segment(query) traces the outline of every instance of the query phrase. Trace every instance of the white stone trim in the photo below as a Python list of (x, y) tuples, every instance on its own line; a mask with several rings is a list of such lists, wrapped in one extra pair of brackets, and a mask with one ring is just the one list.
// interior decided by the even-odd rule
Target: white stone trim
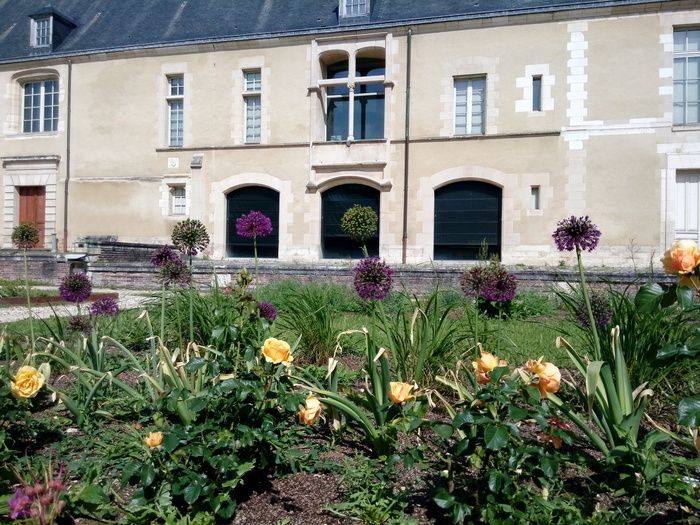
[(293, 222), (293, 205), (292, 182), (288, 180), (283, 180), (265, 173), (241, 173), (211, 184), (209, 203), (210, 212), (209, 217), (209, 223), (213, 225), (212, 230), (212, 241), (213, 257), (222, 259), (226, 257), (226, 197), (229, 192), (245, 186), (263, 186), (276, 190), (279, 194), (279, 245), (278, 257), (283, 260), (290, 258), (291, 233)]
[(231, 74), (232, 82), (231, 101), (232, 107), (230, 127), (230, 136), (233, 144), (238, 145), (247, 144), (245, 140), (246, 128), (245, 99), (243, 95), (245, 91), (244, 78), (244, 71), (261, 70), (261, 89), (259, 93), (261, 106), (261, 129), (260, 144), (270, 143), (271, 116), (274, 110), (271, 106), (273, 85), (271, 67), (265, 67), (265, 59), (264, 55), (241, 58), (238, 62), (238, 67)]
[(168, 105), (167, 101), (169, 94), (169, 89), (168, 76), (182, 75), (184, 84), (183, 111), (183, 147), (193, 144), (194, 140), (192, 131), (193, 121), (192, 94), (195, 88), (195, 80), (193, 75), (188, 72), (187, 62), (174, 62), (161, 64), (160, 72), (156, 80), (157, 84), (154, 92), (157, 98), (156, 105), (161, 109), (157, 112), (159, 121), (157, 128), (153, 131), (156, 133), (155, 144), (162, 144), (164, 148), (170, 147), (169, 142), (169, 124)]
[(662, 227), (661, 236), (661, 244), (659, 248), (659, 253), (663, 253), (672, 244), (675, 239), (676, 177), (678, 171), (700, 171), (700, 143), (691, 143), (693, 144), (659, 145), (668, 148), (675, 146), (675, 153), (666, 153), (666, 168), (661, 170), (661, 178), (662, 212), (661, 223)]
[[(158, 203), (162, 216), (178, 220), (182, 220), (190, 216), (191, 208), (191, 197), (192, 189), (189, 174), (180, 174), (178, 175), (169, 175), (163, 178), (159, 191), (160, 193), (160, 199)], [(175, 186), (184, 186), (185, 190), (186, 204), (185, 215), (175, 215), (171, 213), (171, 200), (170, 189)]]
[[(552, 95), (552, 89), (555, 84), (556, 79), (555, 75), (550, 74), (550, 68), (549, 64), (534, 64), (530, 65), (526, 65), (524, 76), (520, 77), (516, 77), (516, 87), (522, 89), (522, 98), (515, 101), (515, 113), (528, 113), (533, 116), (541, 114), (545, 112), (554, 110), (554, 99)], [(533, 88), (532, 81), (535, 76), (541, 76), (541, 111), (532, 111), (533, 101)]]
[(2, 197), (4, 201), (2, 224), (2, 230), (3, 248), (12, 248), (11, 234), (13, 229), (18, 223), (19, 215), (17, 187), (28, 186), (45, 186), (45, 217), (44, 248), (50, 248), (52, 244), (52, 237), (56, 235), (56, 222), (57, 208), (56, 204), (57, 184), (57, 174), (60, 158), (28, 158), (24, 159), (20, 157), (10, 160), (6, 158), (3, 162), (4, 169)]

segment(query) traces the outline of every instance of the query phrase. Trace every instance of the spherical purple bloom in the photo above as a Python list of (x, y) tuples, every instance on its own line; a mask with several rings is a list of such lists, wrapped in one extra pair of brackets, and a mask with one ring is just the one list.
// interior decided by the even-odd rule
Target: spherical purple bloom
[(257, 304), (260, 316), (260, 317), (265, 319), (271, 322), (275, 320), (277, 316), (277, 310), (273, 304), (266, 302), (262, 302)]
[(381, 300), (385, 299), (391, 290), (393, 270), (382, 260), (377, 257), (370, 257), (364, 259), (359, 262), (354, 271), (354, 286), (360, 298), (367, 300), (372, 299)]
[(156, 268), (160, 268), (163, 264), (177, 260), (181, 260), (178, 254), (172, 247), (165, 245), (155, 251), (149, 262)]
[(72, 316), (68, 322), (68, 327), (69, 331), (82, 333), (87, 336), (92, 332), (92, 325), (88, 317), (80, 316)]
[[(609, 324), (612, 318), (613, 313), (609, 302), (604, 294), (596, 291), (592, 291), (589, 297), (593, 316), (597, 327), (602, 328)], [(577, 303), (576, 313), (576, 317), (581, 327), (586, 328), (590, 328), (590, 321), (584, 300), (582, 299)]]
[(98, 300), (92, 303), (90, 307), (90, 311), (93, 316), (116, 316), (119, 312), (119, 307), (118, 302), (114, 299), (110, 297), (106, 297)]
[(176, 259), (163, 263), (160, 267), (160, 281), (166, 286), (177, 284), (184, 287), (190, 284), (192, 275), (186, 263), (178, 256)]
[(92, 287), (91, 282), (85, 273), (80, 272), (67, 275), (63, 278), (59, 287), (60, 296), (66, 301), (73, 303), (81, 303), (88, 299), (92, 292)]
[(14, 520), (29, 517), (32, 500), (24, 491), (23, 489), (16, 489), (14, 496), (9, 500), (8, 505), (10, 512), (10, 518)]
[(588, 216), (582, 217), (571, 216), (570, 218), (564, 219), (559, 222), (555, 231), (552, 236), (559, 251), (573, 251), (574, 249), (592, 251), (596, 248), (601, 234), (596, 225), (592, 223)]
[(482, 297), (482, 290), (486, 283), (489, 277), (488, 267), (478, 265), (467, 270), (462, 274), (460, 282), (461, 287), (465, 295), (469, 297), (479, 298)]
[(273, 229), (271, 219), (259, 211), (250, 211), (249, 213), (240, 217), (236, 221), (236, 231), (239, 236), (250, 238), (266, 237), (271, 234)]
[(510, 273), (504, 266), (498, 266), (490, 271), (488, 278), (481, 289), (481, 297), (486, 300), (498, 302), (506, 302), (510, 301), (515, 297), (517, 284), (515, 276)]

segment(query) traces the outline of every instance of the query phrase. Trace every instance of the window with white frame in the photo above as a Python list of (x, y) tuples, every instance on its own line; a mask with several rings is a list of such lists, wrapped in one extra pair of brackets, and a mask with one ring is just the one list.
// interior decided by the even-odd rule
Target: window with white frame
[(34, 47), (46, 47), (52, 45), (52, 40), (53, 20), (51, 16), (47, 16), (45, 17), (31, 18), (31, 45)]
[(530, 210), (535, 211), (540, 209), (540, 186), (531, 186), (530, 199)]
[(455, 135), (485, 134), (486, 77), (471, 77), (467, 78), (454, 78), (454, 85), (455, 113), (455, 122), (454, 131)]
[(168, 93), (166, 97), (168, 112), (168, 145), (171, 147), (179, 147), (183, 146), (184, 127), (184, 75), (174, 75), (168, 77)]
[(249, 143), (256, 144), (261, 142), (261, 122), (262, 118), (261, 97), (262, 86), (261, 79), (261, 69), (244, 71), (244, 88), (243, 95), (245, 110), (245, 143)]
[(361, 16), (365, 16), (369, 14), (370, 0), (341, 0), (340, 8), (340, 12), (342, 16), (346, 17)]
[(349, 61), (345, 59), (325, 65), (324, 78), (321, 82), (326, 94), (326, 140), (333, 141), (384, 139), (385, 103), (385, 62), (383, 57), (365, 56), (357, 56), (355, 62), (355, 69), (351, 72)]
[(170, 215), (186, 215), (186, 187), (183, 185), (169, 185)]
[(538, 112), (542, 111), (542, 75), (536, 75), (532, 77), (532, 111)]
[(23, 125), (22, 129), (24, 133), (37, 133), (58, 131), (59, 98), (58, 79), (48, 79), (44, 80), (27, 82), (23, 84)]
[(700, 123), (700, 115), (699, 111), (700, 101), (700, 28), (684, 29), (674, 31), (674, 64), (673, 73), (674, 91), (673, 100), (674, 114), (673, 118), (674, 124), (695, 124)]

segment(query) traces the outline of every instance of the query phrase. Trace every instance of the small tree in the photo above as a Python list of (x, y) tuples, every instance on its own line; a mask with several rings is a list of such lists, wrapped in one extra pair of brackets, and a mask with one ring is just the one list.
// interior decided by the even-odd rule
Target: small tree
[(369, 257), (365, 242), (377, 236), (378, 230), (378, 218), (377, 214), (371, 207), (355, 204), (345, 212), (341, 219), (341, 227), (344, 233), (353, 240), (360, 243), (364, 258)]
[(14, 227), (11, 237), (11, 239), (15, 247), (23, 251), (24, 273), (25, 289), (29, 314), (31, 346), (31, 351), (33, 351), (35, 342), (33, 326), (33, 319), (28, 278), (28, 271), (27, 250), (31, 249), (37, 246), (39, 242), (39, 232), (37, 228), (34, 224), (28, 222), (24, 222)]

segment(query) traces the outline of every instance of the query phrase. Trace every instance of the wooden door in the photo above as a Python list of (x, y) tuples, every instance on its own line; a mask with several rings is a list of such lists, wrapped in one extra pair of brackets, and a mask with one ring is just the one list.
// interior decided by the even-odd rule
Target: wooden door
[(45, 186), (21, 186), (17, 188), (19, 195), (19, 223), (28, 222), (34, 224), (37, 228), (39, 232), (39, 242), (36, 248), (43, 248), (45, 240), (44, 238), (45, 228), (45, 206), (46, 190)]

